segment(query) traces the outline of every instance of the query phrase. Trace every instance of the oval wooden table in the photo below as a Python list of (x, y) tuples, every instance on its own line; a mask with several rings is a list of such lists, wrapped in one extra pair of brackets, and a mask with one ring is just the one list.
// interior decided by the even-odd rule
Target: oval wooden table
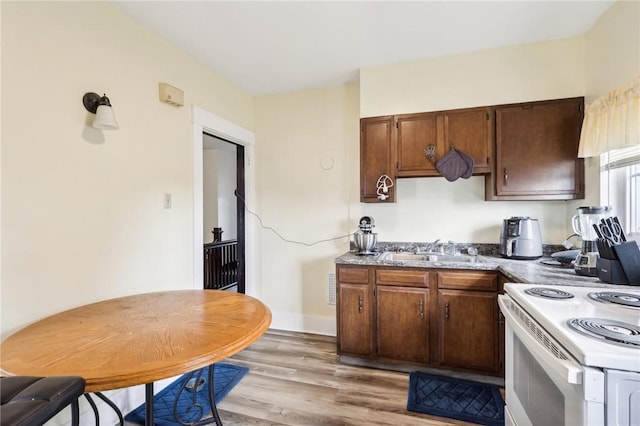
[[(271, 323), (271, 311), (257, 299), (243, 294), (213, 290), (178, 290), (135, 295), (89, 304), (53, 315), (21, 329), (0, 344), (0, 372), (4, 375), (56, 376), (61, 375), (79, 375), (86, 379), (86, 392), (98, 392), (142, 384), (146, 384), (146, 420), (148, 425), (153, 417), (153, 382), (202, 368), (235, 354), (262, 336)], [(212, 400), (212, 408), (216, 417), (215, 405)]]

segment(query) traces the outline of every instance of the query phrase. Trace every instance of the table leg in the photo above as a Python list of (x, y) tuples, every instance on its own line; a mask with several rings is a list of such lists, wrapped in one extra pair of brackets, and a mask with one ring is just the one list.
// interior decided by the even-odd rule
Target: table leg
[(217, 410), (217, 407), (215, 402), (214, 387), (214, 373), (215, 367), (214, 369), (215, 364), (211, 364), (208, 369), (209, 386), (208, 387), (209, 397), (212, 414), (212, 416), (217, 426), (223, 426)]
[[(122, 414), (118, 407), (109, 399), (100, 392), (93, 393), (97, 396), (113, 409), (117, 415), (119, 419), (119, 425), (124, 426), (124, 419)], [(98, 408), (90, 395), (86, 392), (84, 395), (91, 407), (94, 413), (96, 426), (100, 425)], [(79, 419), (79, 412), (78, 414), (78, 421)], [(73, 414), (72, 416), (72, 423), (73, 421)]]
[(154, 416), (153, 412), (154, 398), (154, 389), (153, 382), (145, 384), (145, 426), (154, 426)]

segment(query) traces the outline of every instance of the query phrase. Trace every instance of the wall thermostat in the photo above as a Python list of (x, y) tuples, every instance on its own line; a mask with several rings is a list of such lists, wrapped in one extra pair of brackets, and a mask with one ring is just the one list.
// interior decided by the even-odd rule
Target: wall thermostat
[(184, 93), (182, 90), (172, 86), (166, 83), (159, 83), (159, 97), (160, 101), (176, 106), (184, 106)]

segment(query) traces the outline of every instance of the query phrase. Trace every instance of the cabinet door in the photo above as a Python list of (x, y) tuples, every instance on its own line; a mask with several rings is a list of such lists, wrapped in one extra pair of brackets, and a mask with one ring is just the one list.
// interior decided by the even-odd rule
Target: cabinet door
[(429, 362), (429, 317), (428, 312), (429, 292), (425, 289), (380, 286), (376, 288), (377, 309), (377, 357), (399, 360), (425, 362)]
[(440, 318), (439, 325), (439, 341), (441, 365), (447, 366), (494, 373), (499, 371), (498, 342), (498, 312), (497, 297), (495, 292), (488, 292), (457, 290), (438, 290), (438, 303)]
[[(392, 116), (380, 117), (361, 119), (360, 160), (361, 195), (360, 200), (363, 202), (381, 202), (377, 194), (377, 182), (382, 175), (386, 175), (395, 180), (395, 148)], [(391, 202), (395, 201), (395, 187), (389, 188), (389, 197), (385, 202)]]
[(476, 108), (444, 112), (444, 154), (453, 146), (458, 150), (469, 154), (474, 160), (474, 174), (489, 173), (491, 169), (490, 159), (492, 155), (494, 113), (493, 108)]
[(338, 354), (350, 354), (364, 356), (369, 356), (371, 353), (371, 309), (369, 293), (369, 288), (367, 285), (345, 284), (339, 283), (337, 289), (337, 326)]
[(486, 187), (487, 199), (537, 200), (550, 199), (569, 199), (584, 198), (584, 160), (577, 158), (579, 140), (583, 117), (583, 97), (550, 101), (546, 101), (496, 107), (496, 169), (492, 179), (494, 188)]
[[(435, 162), (443, 153), (442, 143), (437, 141), (437, 117), (436, 113), (421, 113), (419, 114), (409, 114), (396, 116), (397, 146), (397, 168), (398, 176), (405, 177), (428, 176), (439, 176), (439, 172), (435, 169)], [(433, 161), (428, 160), (425, 150), (428, 146), (433, 146), (436, 156)]]

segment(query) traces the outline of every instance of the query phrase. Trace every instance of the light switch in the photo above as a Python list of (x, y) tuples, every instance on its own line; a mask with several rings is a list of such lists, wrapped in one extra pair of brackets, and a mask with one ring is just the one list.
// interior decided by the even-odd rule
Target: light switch
[(164, 209), (171, 209), (172, 207), (172, 194), (170, 193), (164, 193), (163, 200), (164, 205)]

